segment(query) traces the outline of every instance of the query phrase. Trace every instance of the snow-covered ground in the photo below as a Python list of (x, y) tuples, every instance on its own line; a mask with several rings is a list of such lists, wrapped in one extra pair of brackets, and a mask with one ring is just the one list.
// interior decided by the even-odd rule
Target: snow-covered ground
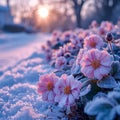
[(44, 61), (43, 56), (44, 56), (41, 51), (41, 45), (44, 44), (49, 35), (41, 34), (29, 34), (22, 33), (18, 34), (0, 34), (0, 120), (42, 120), (41, 116), (43, 116), (46, 111), (48, 107), (48, 103), (42, 102), (41, 97), (37, 92), (36, 89), (36, 85), (39, 79), (39, 76), (46, 73), (50, 72), (52, 68)]

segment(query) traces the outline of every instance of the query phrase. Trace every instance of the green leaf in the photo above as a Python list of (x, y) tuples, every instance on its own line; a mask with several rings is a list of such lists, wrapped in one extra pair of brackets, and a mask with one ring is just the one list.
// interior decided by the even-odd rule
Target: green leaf
[(84, 96), (90, 92), (91, 90), (91, 85), (89, 83), (89, 85), (81, 88), (80, 92), (80, 96)]
[(52, 49), (60, 49), (58, 48), (64, 45), (59, 42), (52, 46)]
[(97, 115), (96, 120), (114, 120), (115, 116), (116, 113), (114, 109), (110, 110), (108, 110), (100, 113)]
[(75, 64), (74, 64), (72, 68), (71, 69), (71, 74), (74, 74), (75, 75), (80, 73), (80, 66)]
[(85, 83), (84, 81), (83, 87), (86, 86), (91, 85), (91, 88), (89, 92), (88, 93), (87, 95), (86, 93), (86, 98), (89, 100), (93, 99), (94, 95), (96, 95), (101, 89), (101, 88), (97, 86), (97, 80), (93, 79), (89, 80), (88, 79)]
[(98, 98), (100, 97), (96, 98), (96, 99), (92, 101), (87, 103), (84, 110), (86, 114), (87, 113), (89, 115), (97, 115), (98, 114), (109, 110), (112, 109), (112, 103), (106, 98)]
[(120, 79), (120, 62), (118, 61), (114, 61), (111, 66), (112, 67), (111, 71), (111, 75), (114, 76), (115, 79)]
[(103, 79), (98, 81), (97, 84), (99, 87), (104, 88), (115, 88), (117, 86), (117, 82), (115, 80), (112, 76), (110, 76), (103, 78)]
[(118, 104), (119, 103), (120, 105), (120, 92), (116, 91), (113, 91), (108, 93), (108, 97), (109, 99), (113, 99), (117, 102), (114, 104)]
[(120, 57), (118, 55), (114, 55), (115, 57), (115, 61), (120, 61)]
[(118, 71), (114, 76), (115, 79), (119, 79), (120, 81), (120, 71)]
[(120, 105), (119, 105), (115, 107), (115, 109), (118, 115), (120, 115)]

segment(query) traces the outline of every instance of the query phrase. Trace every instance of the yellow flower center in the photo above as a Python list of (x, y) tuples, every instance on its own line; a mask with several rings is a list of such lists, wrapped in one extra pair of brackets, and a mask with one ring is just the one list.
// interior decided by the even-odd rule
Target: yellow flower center
[(64, 93), (66, 94), (70, 94), (71, 92), (71, 87), (70, 86), (66, 86), (64, 89)]
[(100, 65), (101, 65), (99, 60), (93, 60), (91, 64), (94, 69), (96, 69), (100, 67)]
[(96, 46), (96, 42), (90, 42), (90, 46), (93, 48), (97, 47)]
[(51, 89), (52, 91), (54, 86), (52, 82), (48, 82), (47, 84), (47, 88), (50, 92)]

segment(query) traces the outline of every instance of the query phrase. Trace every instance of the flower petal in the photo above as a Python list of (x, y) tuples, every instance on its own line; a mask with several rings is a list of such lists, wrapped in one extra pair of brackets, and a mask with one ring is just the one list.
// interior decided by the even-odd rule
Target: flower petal
[(70, 94), (68, 97), (68, 103), (66, 104), (71, 105), (73, 104), (75, 100), (73, 96)]
[(67, 101), (67, 97), (68, 96), (64, 95), (62, 96), (61, 97), (61, 101), (60, 99), (59, 105), (60, 107), (64, 107), (66, 105)]
[(79, 95), (80, 91), (74, 90), (73, 89), (72, 94), (75, 99), (78, 99), (79, 97)]
[(52, 102), (53, 100), (54, 102), (54, 94), (51, 90), (48, 94), (48, 101)]
[(42, 99), (45, 101), (49, 100), (48, 99), (48, 94), (49, 92), (48, 91), (42, 94)]
[(99, 69), (96, 69), (94, 72), (94, 77), (100, 80), (100, 78), (101, 80), (103, 76), (101, 74)]

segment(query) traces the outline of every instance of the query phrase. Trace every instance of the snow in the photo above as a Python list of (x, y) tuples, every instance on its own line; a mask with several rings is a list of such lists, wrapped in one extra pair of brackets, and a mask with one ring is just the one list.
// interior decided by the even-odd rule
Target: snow
[(36, 88), (37, 83), (40, 75), (50, 72), (52, 69), (44, 60), (43, 58), (44, 56), (41, 51), (41, 45), (44, 44), (50, 35), (48, 34), (27, 34), (23, 33), (17, 34), (11, 34), (5, 33), (7, 34), (0, 34), (0, 120), (42, 120), (43, 117), (44, 119), (44, 113), (48, 110), (49, 104), (44, 102), (41, 100), (41, 96), (37, 93)]
[(9, 11), (9, 8), (5, 6), (1, 6), (0, 4), (0, 11)]

